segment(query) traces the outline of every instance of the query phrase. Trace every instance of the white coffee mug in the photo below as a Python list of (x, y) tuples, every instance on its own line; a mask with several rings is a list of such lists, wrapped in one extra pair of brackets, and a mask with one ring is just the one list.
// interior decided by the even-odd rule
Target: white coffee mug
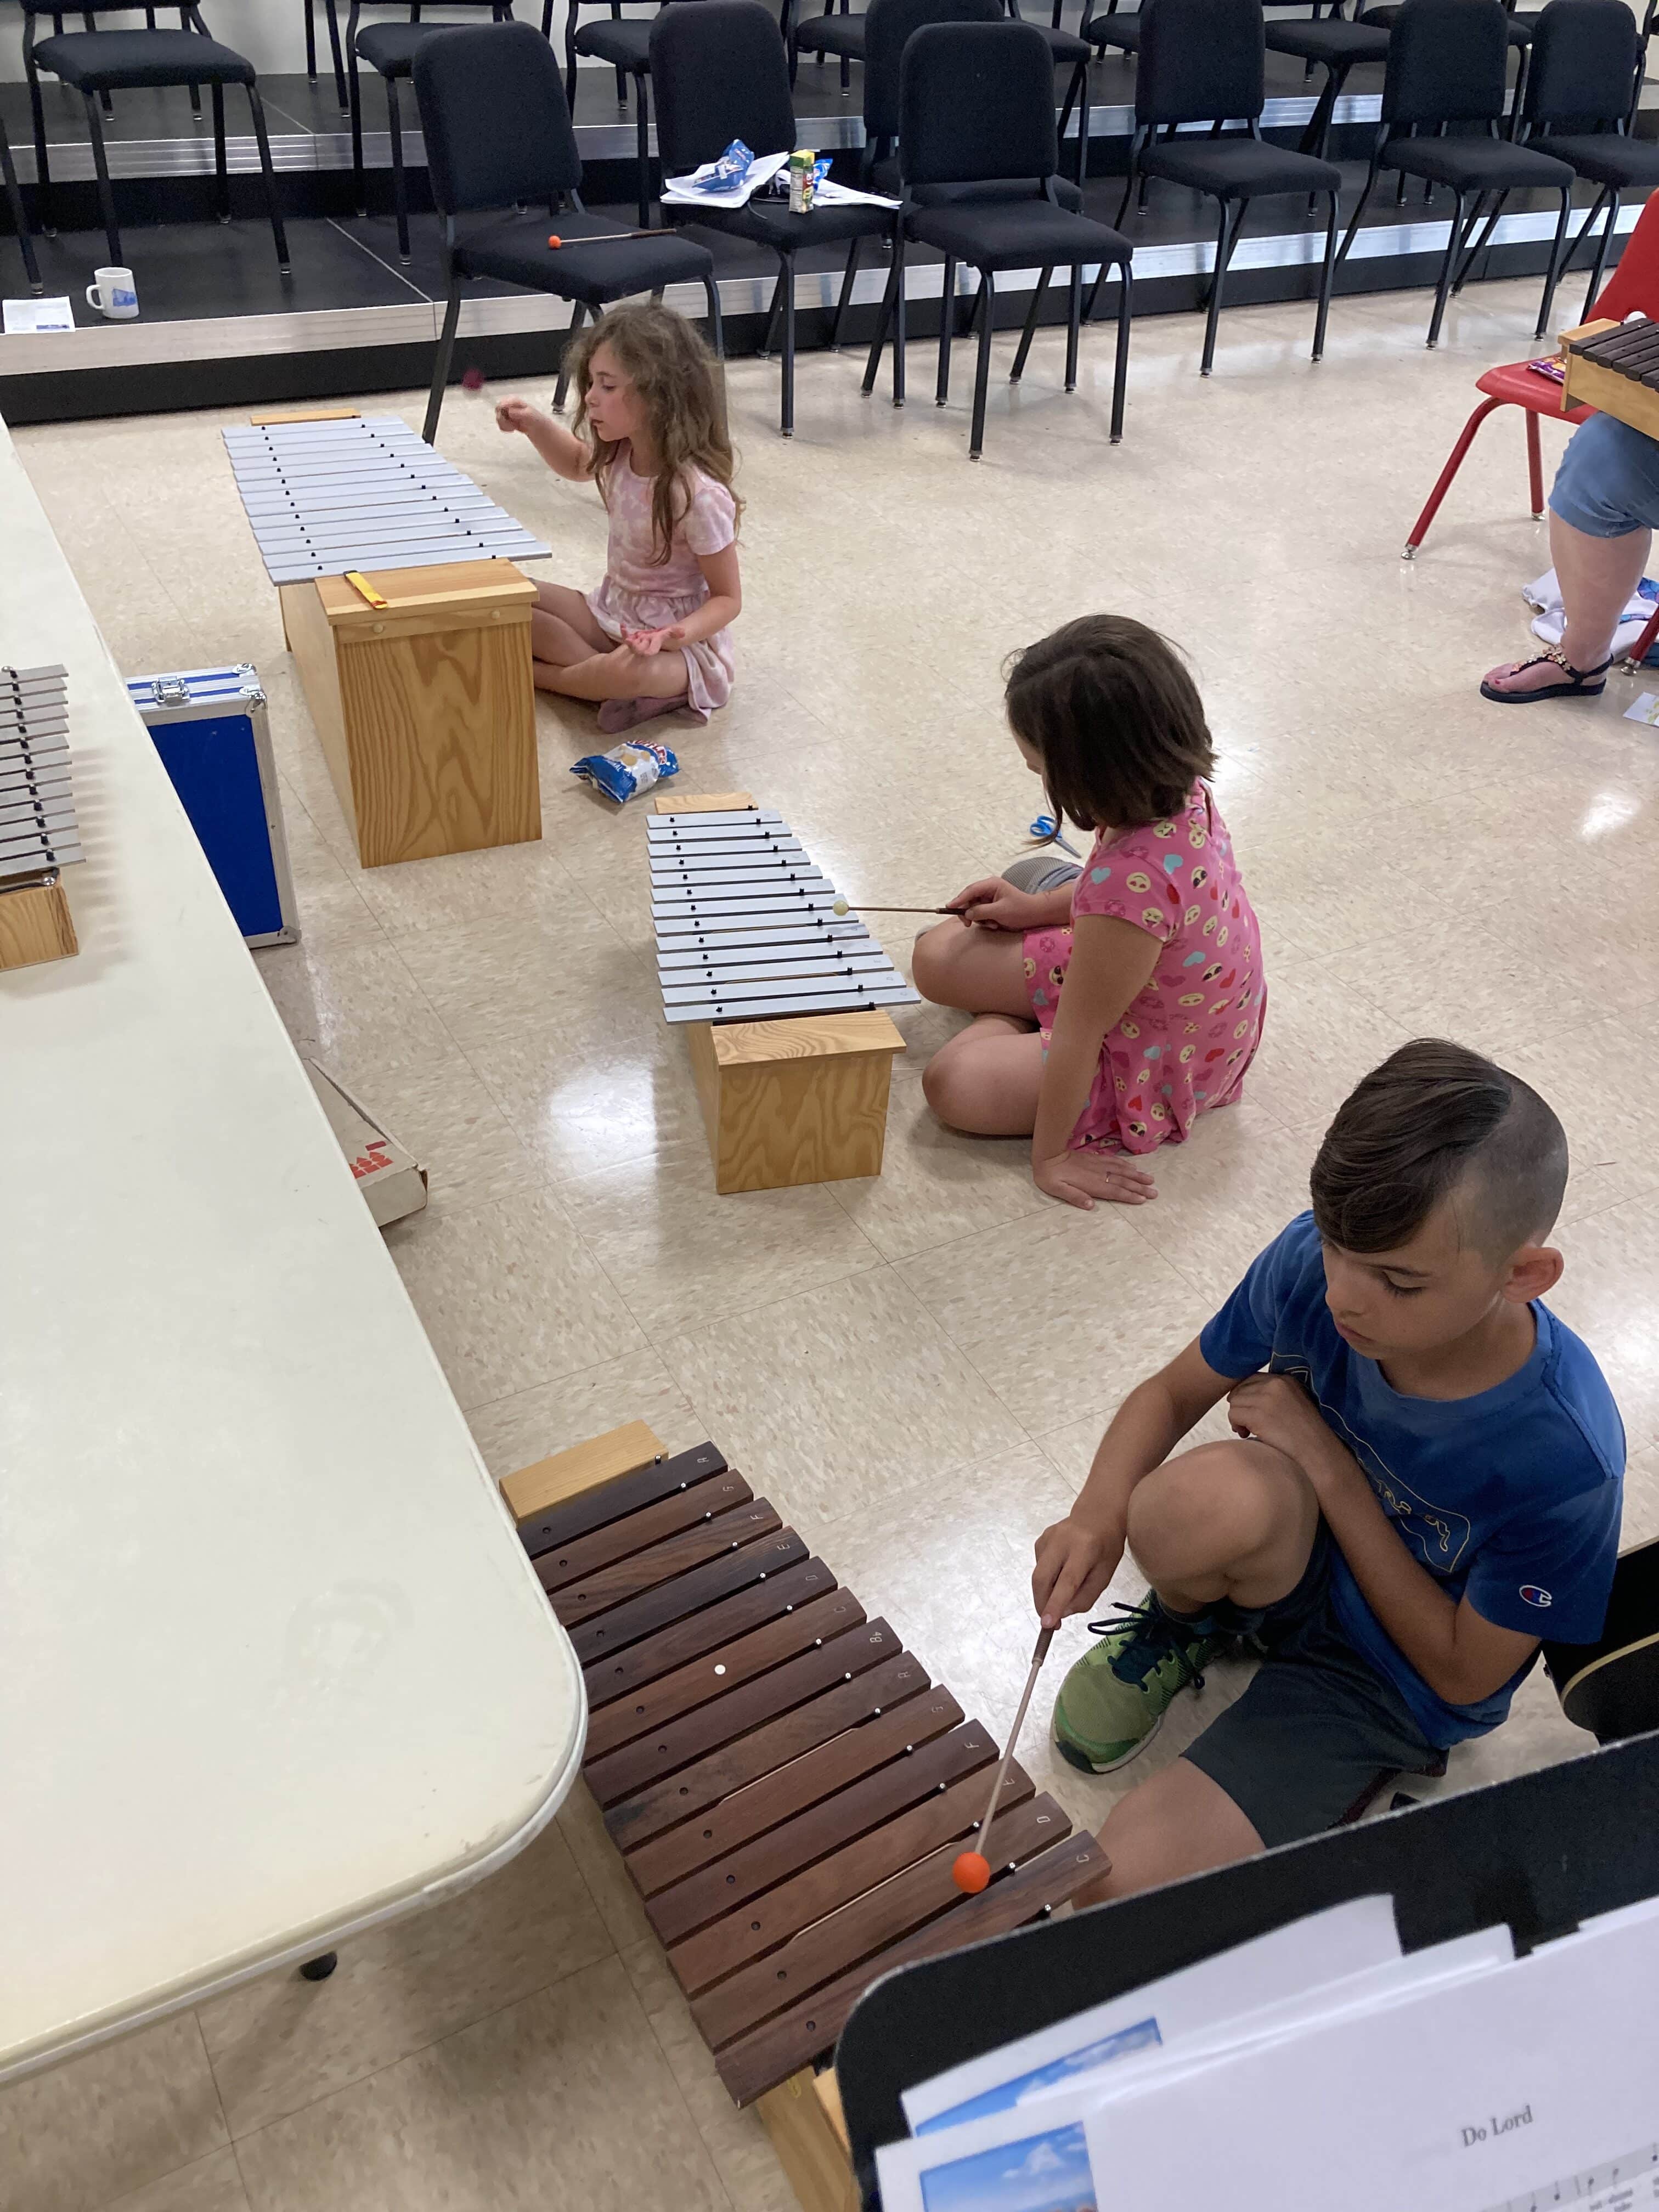
[(87, 302), (110, 319), (131, 319), (138, 316), (139, 310), (131, 270), (122, 267), (102, 267), (94, 270), (95, 283), (86, 290)]

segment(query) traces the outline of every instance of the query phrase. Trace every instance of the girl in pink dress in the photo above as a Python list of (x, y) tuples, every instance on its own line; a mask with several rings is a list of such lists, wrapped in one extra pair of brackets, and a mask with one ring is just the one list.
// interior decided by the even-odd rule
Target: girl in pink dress
[(1137, 1205), (1157, 1195), (1152, 1178), (1132, 1158), (1186, 1139), (1200, 1115), (1237, 1100), (1260, 1038), (1266, 1000), (1258, 928), (1207, 779), (1214, 761), (1201, 703), (1188, 670), (1164, 639), (1133, 620), (1101, 614), (1077, 620), (1028, 648), (1012, 663), (1005, 694), (1009, 722), (1028, 765), (1043, 778), (1051, 811), (1096, 833), (1076, 883), (1030, 895), (997, 878), (971, 884), (949, 903), (956, 915), (917, 940), (914, 978), (926, 997), (975, 1016), (928, 1064), (923, 1089), (939, 1119), (972, 1133), (1031, 1135), (1034, 1179), (1047, 1194), (1086, 1209), (1100, 1199)]
[(570, 481), (595, 483), (608, 510), (610, 526), (606, 577), (586, 595), (565, 586), (540, 584), (531, 626), (537, 686), (599, 704), (600, 727), (617, 732), (652, 716), (683, 708), (702, 722), (729, 699), (734, 665), (730, 626), (742, 607), (736, 533), (742, 505), (731, 489), (734, 465), (712, 357), (692, 325), (661, 305), (620, 306), (583, 332), (572, 347), (571, 372), (577, 400), (574, 434), (526, 399), (507, 399), (495, 410), (500, 429), (525, 434), (552, 470)]

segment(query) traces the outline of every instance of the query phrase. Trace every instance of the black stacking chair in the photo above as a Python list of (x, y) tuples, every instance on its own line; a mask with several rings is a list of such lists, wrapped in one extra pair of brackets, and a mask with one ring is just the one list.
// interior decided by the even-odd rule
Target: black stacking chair
[(838, 13), (835, 0), (828, 0), (822, 12), (797, 21), (794, 0), (784, 0), (784, 32), (788, 50), (791, 86), (796, 83), (800, 49), (814, 53), (820, 64), (832, 53), (839, 58), (841, 87), (844, 91), (850, 85), (850, 64), (853, 60), (864, 61), (866, 51), (866, 15), (850, 11), (848, 0), (841, 0)]
[[(741, 139), (757, 155), (792, 150), (797, 143), (786, 48), (778, 25), (757, 0), (696, 0), (696, 4), (666, 6), (651, 25), (650, 69), (656, 97), (659, 149), (665, 178), (684, 175), (719, 155), (733, 139)], [(781, 422), (783, 436), (793, 436), (796, 337), (795, 256), (805, 246), (847, 244), (848, 251), (830, 343), (838, 344), (865, 238), (896, 235), (896, 212), (873, 204), (819, 205), (805, 215), (793, 215), (783, 199), (756, 198), (740, 210), (664, 206), (668, 218), (718, 230), (769, 248), (778, 256), (779, 272), (769, 319), (769, 331), (781, 315), (782, 341)]]
[(1105, 12), (1096, 13), (1095, 0), (1085, 0), (1079, 34), (1103, 53), (1111, 48), (1129, 55), (1139, 54), (1143, 16), (1139, 9), (1121, 9), (1116, 0), (1109, 0)]
[(0, 118), (0, 174), (31, 292), (40, 295), (43, 289), (9, 142), (4, 126), (3, 118)]
[[(629, 21), (621, 13), (621, 0), (567, 0), (565, 44), (567, 99), (574, 117), (579, 53), (596, 51), (584, 42), (583, 31), (591, 27), (581, 25), (580, 11), (584, 6), (608, 6), (610, 21), (619, 24)], [(617, 100), (619, 106), (627, 106), (629, 64), (616, 64)], [(554, 0), (544, 0), (541, 30), (543, 37), (550, 41)]]
[[(711, 342), (717, 355), (724, 351), (719, 298), (709, 252), (673, 234), (550, 247), (549, 222), (566, 201), (580, 216), (581, 167), (556, 62), (548, 43), (527, 23), (439, 29), (415, 53), (413, 85), (425, 143), (434, 200), (441, 219), (447, 304), (422, 436), (433, 443), (453, 358), (464, 283), (473, 278), (495, 279), (571, 301), (571, 331), (619, 299), (683, 283), (700, 283), (707, 298)], [(457, 236), (457, 217), (487, 213), (497, 219)], [(562, 360), (554, 405), (563, 407), (567, 378)]]
[[(1053, 70), (1069, 66), (1071, 71), (1057, 133), (1062, 145), (1074, 107), (1079, 119), (1078, 185), (1082, 187), (1087, 174), (1090, 112), (1089, 66), (1093, 54), (1088, 40), (1059, 27), (1060, 0), (1054, 0), (1053, 23), (1034, 25), (1049, 48)], [(1023, 21), (1020, 0), (1007, 0), (1007, 14), (1015, 21)]]
[[(933, 25), (917, 30), (904, 46), (898, 155), (906, 197), (890, 279), (863, 382), (866, 396), (873, 388), (883, 345), (893, 331), (893, 404), (904, 404), (906, 239), (933, 247), (945, 257), (936, 404), (946, 404), (956, 266), (959, 262), (979, 270), (979, 341), (969, 458), (981, 455), (998, 271), (1037, 266), (1040, 271), (1009, 380), (1020, 380), (1052, 271), (1071, 270), (1065, 386), (1075, 390), (1085, 266), (1116, 267), (1121, 282), (1109, 437), (1121, 440), (1132, 310), (1131, 245), (1120, 233), (1059, 204), (1055, 172), (1059, 156), (1049, 47), (1035, 25), (1006, 23)], [(964, 188), (994, 186), (1004, 196), (990, 200), (963, 197)]]
[(1323, 159), (1327, 154), (1335, 106), (1354, 66), (1386, 60), (1389, 33), (1387, 27), (1366, 21), (1347, 21), (1340, 4), (1328, 18), (1320, 18), (1317, 0), (1310, 20), (1273, 20), (1265, 25), (1265, 45), (1268, 50), (1303, 58), (1310, 70), (1316, 64), (1325, 70), (1325, 82), (1300, 143), (1299, 151)]
[[(100, 30), (94, 27), (97, 15), (143, 12), (153, 18), (155, 0), (77, 0), (72, 12), (88, 27), (64, 34), (62, 26), (65, 10), (24, 0), (24, 61), (30, 94), (43, 228), (52, 234), (48, 154), (39, 76), (43, 70), (81, 92), (84, 101), (97, 178), (99, 202), (111, 264), (124, 262), (100, 111), (100, 100), (118, 88), (210, 87), (219, 217), (223, 223), (231, 220), (223, 97), (226, 84), (242, 85), (249, 102), (272, 233), (282, 276), (289, 274), (289, 253), (276, 191), (264, 114), (252, 63), (212, 39), (193, 0), (179, 6), (179, 29), (155, 27), (151, 21), (132, 29)], [(41, 14), (53, 18), (54, 35), (36, 41), (33, 32)]]
[[(870, 0), (865, 42), (863, 86), (864, 147), (859, 179), (863, 188), (898, 194), (900, 188), (895, 151), (899, 128), (902, 59), (908, 38), (924, 24), (950, 22), (994, 22), (1004, 19), (1003, 0)], [(1082, 198), (1074, 187), (1066, 186), (1062, 203), (1081, 208)]]
[[(1338, 167), (1305, 153), (1273, 147), (1261, 137), (1260, 118), (1265, 106), (1264, 23), (1261, 0), (1148, 0), (1136, 82), (1136, 120), (1124, 193), (1116, 220), (1121, 228), (1139, 179), (1162, 179), (1217, 199), (1220, 210), (1200, 374), (1210, 375), (1226, 273), (1252, 198), (1293, 192), (1325, 197), (1329, 205), (1312, 354), (1316, 362), (1322, 354), (1334, 271), (1341, 176)], [(1182, 124), (1211, 124), (1213, 135), (1183, 137), (1176, 134)], [(1225, 135), (1228, 120), (1243, 122), (1243, 134)]]
[(650, 143), (649, 55), (650, 18), (612, 17), (577, 27), (574, 9), (567, 24), (567, 97), (574, 118), (578, 55), (590, 55), (611, 63), (617, 71), (619, 87), (623, 88), (621, 105), (626, 106), (625, 80), (631, 76), (634, 85), (636, 146), (638, 221), (642, 227), (650, 223), (653, 193)]
[[(1522, 113), (1522, 130), (1536, 149), (1568, 163), (1577, 174), (1601, 188), (1578, 233), (1564, 254), (1559, 276), (1565, 276), (1579, 241), (1594, 236), (1598, 216), (1605, 214), (1584, 312), (1599, 291), (1625, 189), (1659, 190), (1659, 143), (1627, 135), (1636, 93), (1639, 92), (1642, 55), (1637, 25), (1623, 0), (1553, 0), (1539, 18)], [(1483, 234), (1453, 286), (1459, 290), (1502, 211), (1501, 195)]]
[[(346, 30), (355, 202), (360, 217), (367, 213), (360, 58), (374, 69), (385, 82), (399, 261), (406, 267), (410, 262), (407, 183), (404, 157), (399, 82), (410, 77), (414, 57), (420, 47), (434, 33), (455, 25), (422, 20), (422, 0), (390, 0), (407, 8), (406, 20), (359, 27), (362, 6), (382, 4), (382, 0), (352, 0)], [(512, 0), (444, 0), (444, 4), (490, 8), (492, 22), (499, 24), (514, 21)]]
[[(1561, 210), (1546, 274), (1537, 335), (1542, 336), (1555, 288), (1575, 174), (1567, 163), (1497, 136), (1505, 102), (1508, 24), (1500, 0), (1405, 0), (1391, 34), (1379, 125), (1366, 181), (1338, 253), (1339, 265), (1348, 253), (1382, 167), (1451, 186), (1455, 211), (1427, 337), (1430, 348), (1437, 343), (1450, 284), (1479, 216), (1468, 216), (1468, 196), (1522, 189), (1559, 192)], [(1456, 125), (1473, 125), (1481, 135), (1455, 135)], [(1448, 135), (1420, 137), (1411, 134), (1444, 127)]]

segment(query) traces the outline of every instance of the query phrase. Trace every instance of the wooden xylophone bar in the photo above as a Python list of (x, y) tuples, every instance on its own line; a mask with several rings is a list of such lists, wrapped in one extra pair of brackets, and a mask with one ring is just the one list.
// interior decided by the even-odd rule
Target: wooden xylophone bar
[(975, 1899), (956, 1890), (951, 1865), (979, 1820), (999, 1745), (865, 1607), (711, 1444), (668, 1457), (641, 1424), (510, 1476), (501, 1486), (536, 1571), (580, 1658), (592, 1713), (583, 1772), (724, 2082), (738, 2104), (766, 2100), (832, 2046), (854, 2002), (877, 1977), (900, 1965), (1000, 1933), (1048, 1912), (1105, 1867), (1093, 1837), (1073, 1835), (1066, 1813), (1012, 1764), (985, 1848), (999, 1877)]
[(1627, 325), (1596, 320), (1562, 334), (1562, 354), (1566, 373), (1562, 401), (1564, 411), (1584, 404), (1611, 415), (1650, 436), (1659, 437), (1659, 322), (1645, 321)]

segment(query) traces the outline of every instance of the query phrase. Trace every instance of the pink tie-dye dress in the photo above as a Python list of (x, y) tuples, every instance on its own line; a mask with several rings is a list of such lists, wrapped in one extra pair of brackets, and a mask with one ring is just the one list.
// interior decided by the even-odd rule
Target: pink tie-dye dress
[[(1093, 1089), (1070, 1142), (1141, 1154), (1185, 1139), (1200, 1114), (1237, 1101), (1260, 1038), (1266, 1004), (1259, 927), (1235, 863), (1227, 830), (1206, 785), (1198, 781), (1178, 817), (1096, 838), (1074, 889), (1072, 915), (1102, 915), (1127, 922), (1158, 939), (1161, 950), (1149, 983), (1104, 1040)], [(1073, 930), (1065, 926), (1024, 933), (1026, 986), (1046, 1052), (1073, 948)]]
[[(689, 503), (674, 532), (666, 563), (658, 563), (651, 509), (654, 479), (635, 473), (627, 451), (619, 453), (607, 476), (605, 489), (609, 523), (606, 576), (586, 597), (590, 610), (606, 635), (617, 639), (624, 629), (654, 629), (684, 620), (711, 596), (696, 556), (720, 551), (734, 542), (736, 508), (732, 492), (698, 468), (684, 471)], [(681, 648), (687, 669), (687, 709), (702, 721), (729, 700), (735, 665), (731, 631), (728, 627)]]

